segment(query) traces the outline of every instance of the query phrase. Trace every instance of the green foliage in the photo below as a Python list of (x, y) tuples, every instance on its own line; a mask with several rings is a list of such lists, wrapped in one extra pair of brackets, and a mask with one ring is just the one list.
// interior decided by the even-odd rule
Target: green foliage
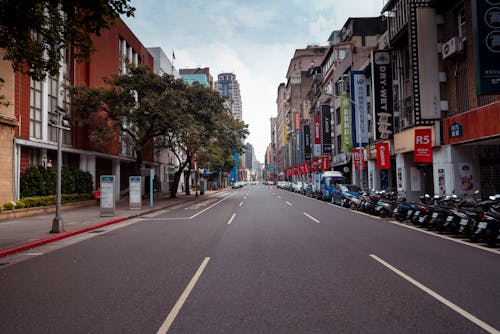
[(4, 203), (3, 208), (5, 210), (13, 210), (15, 207), (15, 203), (11, 201), (9, 202)]
[(16, 200), (15, 205), (16, 209), (22, 209), (26, 207), (26, 205), (24, 201), (24, 200), (21, 199), (17, 201)]
[[(54, 195), (56, 192), (56, 181), (57, 173), (55, 169), (49, 169), (39, 166), (30, 165), (23, 173), (21, 179), (21, 198)], [(76, 169), (72, 169), (62, 166), (61, 172), (61, 190), (62, 194), (84, 193), (91, 193), (93, 186), (92, 177), (90, 173)]]
[[(94, 1), (74, 0), (1, 0), (0, 5), (0, 48), (5, 50), (4, 59), (11, 62), (14, 70), (28, 73), (34, 80), (43, 80), (48, 72), (52, 77), (58, 73), (61, 56), (61, 50), (73, 47), (75, 51), (75, 58), (80, 61), (89, 59), (90, 53), (94, 50), (91, 38), (94, 34), (99, 36), (102, 29), (106, 29), (115, 23), (121, 13), (132, 17), (135, 9), (128, 4), (129, 0), (98, 0)], [(37, 37), (32, 39), (32, 34)]]

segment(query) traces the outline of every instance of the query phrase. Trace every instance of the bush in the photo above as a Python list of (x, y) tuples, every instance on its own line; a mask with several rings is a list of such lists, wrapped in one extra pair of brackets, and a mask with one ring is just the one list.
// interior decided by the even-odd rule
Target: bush
[[(21, 198), (54, 195), (56, 192), (56, 169), (47, 169), (41, 166), (30, 165), (23, 173), (21, 180)], [(63, 166), (61, 170), (61, 190), (62, 194), (82, 193), (91, 193), (93, 188), (93, 183), (91, 173), (75, 169), (71, 169), (65, 166)]]
[(26, 207), (26, 205), (24, 201), (24, 200), (21, 199), (21, 200), (16, 201), (15, 204), (15, 208), (18, 209), (22, 209)]
[(6, 210), (13, 210), (15, 207), (15, 203), (11, 201), (10, 202), (6, 202), (3, 206), (3, 209)]

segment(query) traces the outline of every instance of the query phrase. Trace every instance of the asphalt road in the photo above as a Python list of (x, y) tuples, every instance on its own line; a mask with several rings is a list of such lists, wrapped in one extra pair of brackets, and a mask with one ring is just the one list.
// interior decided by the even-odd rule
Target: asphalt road
[(500, 326), (500, 255), (361, 214), (273, 187), (248, 186), (171, 210), (166, 210), (129, 222), (121, 228), (110, 228), (83, 236), (72, 243), (33, 251), (29, 260), (0, 268), (0, 333), (319, 333), (498, 333)]

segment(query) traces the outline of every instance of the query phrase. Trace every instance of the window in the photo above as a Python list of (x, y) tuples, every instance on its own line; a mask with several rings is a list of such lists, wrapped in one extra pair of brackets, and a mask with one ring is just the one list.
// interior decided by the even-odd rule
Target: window
[(30, 137), (40, 139), (42, 138), (42, 82), (31, 79), (30, 86)]
[(461, 39), (464, 40), (466, 39), (466, 20), (465, 11), (462, 7), (462, 9), (458, 11), (457, 15), (458, 21), (458, 34)]

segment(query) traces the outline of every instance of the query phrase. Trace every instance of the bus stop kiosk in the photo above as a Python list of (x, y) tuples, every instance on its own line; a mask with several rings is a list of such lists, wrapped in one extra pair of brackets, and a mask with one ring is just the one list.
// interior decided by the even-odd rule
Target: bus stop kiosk
[(115, 175), (102, 175), (100, 178), (101, 197), (100, 200), (100, 217), (106, 217), (108, 216), (113, 217), (115, 214), (116, 207), (115, 194)]
[(141, 176), (130, 176), (129, 179), (129, 209), (134, 210), (140, 210), (142, 207), (142, 180)]

